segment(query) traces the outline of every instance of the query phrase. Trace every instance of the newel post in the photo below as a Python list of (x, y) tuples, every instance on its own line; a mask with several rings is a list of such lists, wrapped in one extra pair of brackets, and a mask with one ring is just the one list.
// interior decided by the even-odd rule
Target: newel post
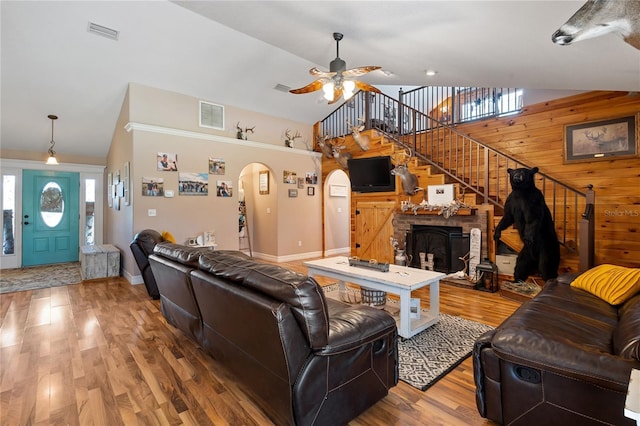
[(582, 214), (582, 218), (580, 219), (579, 230), (580, 239), (579, 244), (579, 272), (581, 273), (593, 267), (594, 263), (595, 241), (595, 193), (593, 190), (593, 185), (589, 184), (585, 195), (586, 201), (585, 211)]

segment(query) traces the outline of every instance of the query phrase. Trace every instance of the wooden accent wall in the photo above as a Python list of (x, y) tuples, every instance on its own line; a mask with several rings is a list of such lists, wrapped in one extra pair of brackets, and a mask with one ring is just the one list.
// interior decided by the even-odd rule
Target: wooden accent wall
[(565, 126), (626, 116), (636, 115), (636, 152), (640, 149), (638, 131), (640, 116), (640, 94), (629, 94), (625, 92), (610, 92), (596, 91), (528, 106), (519, 114), (502, 118), (491, 119), (460, 125), (456, 128), (463, 133), (523, 162), (531, 167), (536, 166), (543, 172), (554, 178), (579, 190), (583, 190), (591, 183), (594, 187), (596, 204), (595, 215), (595, 264), (609, 263), (640, 268), (640, 156), (626, 159), (601, 160), (564, 164), (564, 140)]
[[(592, 183), (596, 194), (595, 229), (595, 264), (609, 263), (632, 267), (640, 267), (640, 156), (624, 159), (604, 160), (564, 164), (564, 126), (633, 115), (636, 115), (636, 152), (640, 151), (638, 132), (640, 117), (640, 94), (629, 94), (625, 92), (613, 92), (595, 91), (528, 106), (521, 113), (502, 118), (488, 119), (456, 126), (459, 131), (521, 161), (531, 167), (537, 166), (544, 173), (570, 186), (583, 191)], [(371, 149), (363, 153), (350, 136), (344, 140), (347, 150), (357, 156), (393, 155), (396, 150), (392, 144), (372, 137)], [(396, 193), (370, 194), (352, 194), (351, 240), (354, 241), (354, 204), (359, 201), (394, 201), (407, 200), (408, 196), (402, 195), (398, 180)], [(322, 159), (322, 175), (324, 180), (331, 171), (339, 167), (334, 159)], [(420, 186), (444, 182), (427, 182), (430, 171), (421, 172), (414, 168), (413, 172), (420, 175)], [(412, 202), (419, 203), (422, 193), (412, 197)], [(505, 172), (504, 181), (500, 178), (503, 187), (508, 185)], [(437, 180), (441, 176), (433, 175)]]

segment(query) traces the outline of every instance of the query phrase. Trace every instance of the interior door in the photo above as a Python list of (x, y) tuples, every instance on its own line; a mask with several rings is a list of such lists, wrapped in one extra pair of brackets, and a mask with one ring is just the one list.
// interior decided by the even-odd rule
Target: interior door
[(32, 170), (23, 170), (22, 243), (22, 265), (27, 266), (78, 261), (79, 241), (79, 173)]
[(380, 262), (386, 262), (393, 263), (394, 252), (389, 240), (393, 235), (393, 226), (392, 222), (395, 206), (395, 202), (379, 202), (363, 201), (356, 203), (355, 235), (356, 243), (356, 256), (364, 260), (370, 260), (374, 259)]

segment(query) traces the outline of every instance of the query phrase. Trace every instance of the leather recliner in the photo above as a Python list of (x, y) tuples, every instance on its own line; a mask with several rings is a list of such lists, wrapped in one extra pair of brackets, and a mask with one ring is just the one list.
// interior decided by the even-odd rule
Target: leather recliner
[(142, 275), (144, 283), (148, 293), (152, 298), (158, 300), (160, 296), (154, 275), (149, 263), (148, 257), (154, 252), (154, 249), (157, 244), (163, 241), (163, 238), (159, 232), (150, 229), (146, 229), (136, 234), (130, 244), (130, 248), (135, 259), (138, 267)]

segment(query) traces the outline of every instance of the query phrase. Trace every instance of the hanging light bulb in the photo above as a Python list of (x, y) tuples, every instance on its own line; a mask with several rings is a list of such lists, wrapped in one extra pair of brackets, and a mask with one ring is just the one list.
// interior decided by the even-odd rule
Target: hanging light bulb
[(52, 133), (50, 144), (51, 144), (49, 149), (48, 150), (48, 155), (49, 155), (46, 162), (47, 165), (57, 165), (59, 164), (55, 156), (54, 145), (55, 147), (54, 134), (54, 121), (58, 119), (59, 118), (55, 115), (48, 115), (48, 118), (51, 119)]
[(335, 83), (331, 80), (330, 80), (323, 85), (324, 98), (329, 101), (331, 101), (334, 99), (334, 95)]
[(355, 88), (355, 82), (351, 80), (345, 80), (342, 85), (343, 89), (343, 95), (345, 100), (348, 100), (353, 96)]

